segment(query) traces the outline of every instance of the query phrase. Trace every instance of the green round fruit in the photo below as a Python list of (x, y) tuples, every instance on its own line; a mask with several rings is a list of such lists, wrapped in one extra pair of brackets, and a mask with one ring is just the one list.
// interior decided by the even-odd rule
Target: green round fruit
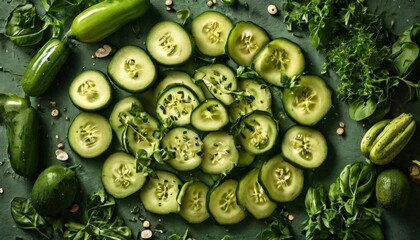
[(409, 199), (410, 193), (410, 185), (407, 177), (401, 170), (397, 169), (387, 169), (380, 173), (377, 178), (376, 183), (376, 189), (375, 187), (377, 201), (382, 207), (390, 209), (400, 209), (404, 207), (407, 203)]
[(78, 189), (78, 183), (75, 172), (71, 168), (56, 164), (45, 169), (38, 177), (33, 186), (31, 194), (32, 205), (39, 214), (52, 216), (57, 215), (70, 207), (74, 200)]

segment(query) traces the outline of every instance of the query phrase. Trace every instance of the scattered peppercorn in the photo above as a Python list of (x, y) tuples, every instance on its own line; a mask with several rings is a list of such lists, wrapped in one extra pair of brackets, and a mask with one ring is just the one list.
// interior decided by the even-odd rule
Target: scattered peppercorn
[(278, 10), (276, 6), (274, 5), (269, 5), (267, 9), (269, 13), (269, 14), (273, 15), (277, 14)]
[(152, 238), (153, 234), (153, 233), (150, 229), (146, 229), (142, 231), (141, 232), (141, 239), (148, 239)]
[(57, 109), (53, 109), (51, 113), (51, 116), (56, 117), (59, 115), (59, 110)]

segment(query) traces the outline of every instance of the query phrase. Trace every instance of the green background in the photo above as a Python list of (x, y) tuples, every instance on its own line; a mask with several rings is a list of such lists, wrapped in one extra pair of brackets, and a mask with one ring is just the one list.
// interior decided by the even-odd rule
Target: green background
[[(66, 138), (66, 133), (71, 121), (79, 111), (71, 102), (67, 93), (69, 84), (73, 78), (85, 69), (95, 69), (106, 72), (106, 67), (110, 59), (94, 59), (90, 56), (105, 43), (120, 47), (130, 44), (144, 47), (144, 39), (151, 26), (158, 21), (166, 19), (177, 21), (175, 11), (167, 12), (165, 6), (165, 0), (152, 0), (152, 9), (137, 22), (127, 25), (118, 32), (97, 44), (85, 44), (72, 41), (70, 58), (52, 86), (43, 96), (30, 99), (41, 116), (42, 132), (36, 141), (41, 141), (42, 153), (41, 159), (43, 167), (55, 163), (69, 165), (80, 164), (77, 175), (81, 183), (80, 197), (84, 197), (87, 193), (96, 191), (101, 185), (100, 178), (101, 165), (107, 154), (120, 148), (115, 147), (102, 156), (95, 159), (82, 159), (72, 152)], [(355, 122), (349, 119), (347, 106), (337, 100), (333, 93), (333, 107), (324, 119), (315, 126), (326, 135), (329, 147), (328, 157), (322, 166), (313, 171), (306, 171), (305, 188), (317, 183), (328, 185), (336, 178), (346, 164), (363, 160), (359, 147), (360, 140), (368, 127), (367, 123)], [(306, 33), (295, 36), (286, 30), (281, 9), (282, 1), (240, 0), (241, 5), (235, 8), (226, 7), (220, 0), (210, 9), (225, 13), (234, 22), (241, 20), (252, 21), (264, 27), (272, 38), (285, 37), (299, 44), (303, 49), (307, 63), (307, 72), (320, 75), (321, 66), (323, 62), (323, 54), (312, 48)], [(218, 226), (211, 219), (201, 224), (186, 225), (178, 215), (159, 216), (141, 211), (142, 216), (151, 221), (153, 230), (158, 224), (164, 225), (164, 233), (155, 233), (157, 240), (175, 232), (181, 235), (188, 227), (192, 236), (198, 239), (219, 239), (228, 234), (234, 239), (254, 239), (264, 226), (264, 221), (257, 221), (249, 217), (242, 222), (233, 226)], [(8, 160), (6, 128), (2, 125), (0, 129), (0, 186), (4, 191), (0, 196), (0, 239), (13, 239), (18, 236), (27, 239), (37, 238), (16, 227), (10, 214), (10, 202), (16, 196), (29, 197), (34, 180), (22, 178), (13, 173)], [(21, 77), (30, 59), (41, 46), (21, 47), (15, 45), (0, 34), (0, 93), (13, 93), (23, 96), (20, 84)], [(405, 209), (397, 211), (385, 210), (383, 218), (386, 239), (420, 239), (420, 228), (417, 216), (420, 212), (420, 186), (412, 185), (412, 192), (409, 204)], [(368, 6), (383, 17), (385, 26), (393, 33), (398, 34), (414, 22), (419, 22), (420, 2), (413, 0), (368, 1)], [(142, 229), (140, 221), (131, 221), (139, 216), (130, 212), (140, 203), (137, 193), (118, 202), (118, 211), (136, 235)], [(295, 216), (292, 226), (296, 239), (304, 239), (301, 234), (302, 222), (306, 217), (304, 206), (304, 192), (294, 202), (279, 205)], [(419, 154), (419, 135), (417, 131), (410, 144), (389, 167), (395, 166), (405, 170), (410, 160)], [(179, 10), (189, 8), (193, 17), (204, 11), (209, 10), (205, 0), (174, 0), (174, 9)], [(292, 124), (282, 109), (278, 90), (273, 89), (274, 114), (280, 123), (280, 134)], [(403, 105), (396, 102), (397, 108), (390, 113), (394, 116), (402, 112), (414, 113), (416, 121), (420, 123), (420, 105), (417, 101)], [(12, 1), (0, 0), (0, 31), (3, 32), (8, 13), (21, 1)], [(65, 150), (70, 156), (70, 160), (62, 163), (55, 159), (55, 151), (59, 142), (65, 143)], [(331, 89), (336, 89), (339, 82), (331, 72), (329, 76), (323, 76)], [(50, 114), (53, 109), (50, 105), (50, 101), (55, 101), (61, 113), (59, 117), (53, 118)], [(267, 13), (267, 5), (275, 3), (279, 9), (279, 14), (272, 16)], [(337, 136), (336, 131), (340, 121), (345, 122), (345, 135)], [(146, 93), (139, 96), (147, 108), (153, 106)], [(113, 92), (115, 100), (128, 94), (114, 87)], [(140, 28), (140, 34), (136, 37), (132, 30), (132, 26)], [(111, 108), (107, 108), (100, 113), (108, 116)], [(248, 7), (244, 7), (245, 1)]]

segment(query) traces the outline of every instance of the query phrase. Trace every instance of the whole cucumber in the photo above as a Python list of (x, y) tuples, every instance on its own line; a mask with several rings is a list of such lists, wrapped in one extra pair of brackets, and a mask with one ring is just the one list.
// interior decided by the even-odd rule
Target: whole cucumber
[(379, 165), (384, 165), (389, 163), (399, 154), (413, 136), (416, 129), (416, 123), (411, 113), (403, 113), (391, 120), (383, 120), (372, 126), (365, 134), (361, 142), (361, 152), (373, 163)]
[(97, 42), (117, 31), (122, 26), (138, 18), (147, 12), (151, 5), (149, 0), (105, 0), (86, 9), (75, 17), (66, 36), (70, 38), (74, 38), (81, 42), (90, 43)]
[(22, 87), (25, 93), (30, 96), (40, 96), (48, 89), (68, 58), (70, 51), (68, 44), (64, 42), (54, 38), (46, 42), (43, 46), (31, 60), (29, 64), (24, 73), (22, 80)]
[(15, 95), (10, 95), (0, 94), (0, 117), (4, 122), (7, 130), (8, 142), (8, 150), (10, 162), (12, 168), (16, 174), (29, 178), (34, 176), (37, 172), (39, 163), (39, 143), (38, 139), (39, 129), (39, 118), (35, 109), (31, 107), (28, 101)]

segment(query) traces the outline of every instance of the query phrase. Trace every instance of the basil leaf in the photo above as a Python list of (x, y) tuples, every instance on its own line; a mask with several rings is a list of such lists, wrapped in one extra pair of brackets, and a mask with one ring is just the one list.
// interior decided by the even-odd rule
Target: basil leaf
[(369, 101), (359, 100), (349, 103), (349, 114), (350, 118), (356, 121), (359, 121), (365, 119), (370, 116), (375, 112), (377, 106), (377, 102), (371, 99), (367, 100)]
[(16, 44), (20, 46), (28, 46), (36, 44), (42, 40), (43, 33), (47, 28), (49, 26), (48, 22), (44, 22), (39, 16), (33, 3), (25, 1), (17, 6), (10, 14), (7, 21), (5, 29), (5, 36), (10, 40)]
[(419, 59), (419, 55), (420, 51), (419, 47), (420, 41), (420, 22), (412, 25), (400, 35), (397, 41), (392, 45), (391, 52), (391, 59), (393, 59), (393, 63), (395, 70), (399, 76), (403, 76), (409, 74), (413, 69), (415, 65), (416, 60)]
[(40, 215), (36, 211), (33, 207), (30, 199), (19, 197), (15, 197), (11, 203), (11, 213), (12, 217), (17, 225), (21, 228), (27, 230), (33, 230), (37, 232), (45, 239), (51, 239), (50, 234), (47, 230), (48, 226), (46, 220)]

